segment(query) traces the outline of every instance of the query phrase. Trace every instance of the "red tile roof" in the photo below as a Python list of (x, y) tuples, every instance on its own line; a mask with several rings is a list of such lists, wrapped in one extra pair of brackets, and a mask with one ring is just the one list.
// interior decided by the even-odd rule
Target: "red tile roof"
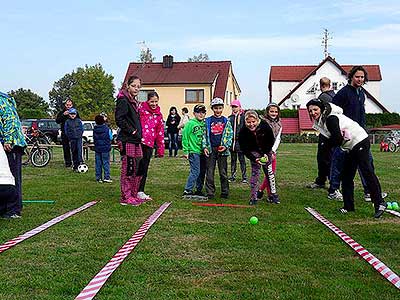
[[(294, 81), (296, 82), (301, 81), (313, 72), (328, 60), (334, 63), (340, 68), (347, 74), (351, 69), (354, 65), (340, 65), (332, 58), (328, 56), (327, 58), (323, 60), (321, 64), (317, 65), (288, 66), (271, 66), (270, 73), (270, 81)], [(367, 70), (369, 81), (381, 81), (382, 78), (379, 65), (362, 65)]]
[(312, 127), (313, 123), (310, 119), (309, 114), (306, 108), (300, 108), (298, 112), (299, 120), (299, 126), (300, 130), (310, 130), (314, 129)]
[(163, 63), (148, 63), (144, 64), (140, 63), (130, 63), (124, 80), (124, 84), (130, 76), (133, 75), (139, 76), (142, 80), (142, 85), (157, 85), (180, 84), (212, 84), (216, 78), (216, 83), (213, 97), (225, 98), (225, 94), (229, 72), (231, 65), (231, 61), (213, 61), (211, 62), (173, 62), (172, 68), (163, 68)]
[(297, 134), (300, 132), (298, 118), (281, 118), (282, 128), (282, 134)]

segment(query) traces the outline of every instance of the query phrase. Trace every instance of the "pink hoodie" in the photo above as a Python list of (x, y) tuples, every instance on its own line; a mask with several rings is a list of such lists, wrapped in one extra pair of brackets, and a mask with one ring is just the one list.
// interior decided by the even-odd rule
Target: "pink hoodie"
[(160, 157), (164, 156), (164, 151), (165, 147), (164, 142), (164, 128), (163, 117), (159, 106), (154, 110), (149, 106), (147, 102), (142, 102), (139, 108), (140, 119), (142, 128), (142, 144), (143, 144), (152, 148), (154, 147), (154, 143), (156, 142), (158, 148), (157, 151), (158, 156)]

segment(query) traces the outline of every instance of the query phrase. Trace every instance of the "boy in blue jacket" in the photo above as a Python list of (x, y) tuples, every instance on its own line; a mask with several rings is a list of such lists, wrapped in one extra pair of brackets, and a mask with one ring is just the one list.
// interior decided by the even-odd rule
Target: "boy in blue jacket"
[[(95, 118), (96, 125), (94, 126), (93, 135), (94, 140), (95, 160), (95, 174), (97, 182), (111, 183), (112, 181), (110, 177), (110, 153), (111, 147), (112, 133), (111, 129), (107, 126), (106, 121), (103, 115), (97, 115)], [(104, 169), (104, 180), (102, 175)]]

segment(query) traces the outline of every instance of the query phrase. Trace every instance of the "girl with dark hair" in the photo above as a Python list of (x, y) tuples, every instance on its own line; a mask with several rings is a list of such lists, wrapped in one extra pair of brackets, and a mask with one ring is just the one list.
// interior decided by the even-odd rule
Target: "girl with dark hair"
[(178, 113), (176, 107), (171, 107), (169, 111), (169, 114), (166, 122), (167, 130), (169, 141), (169, 157), (171, 157), (174, 149), (174, 155), (176, 158), (178, 151), (178, 135), (179, 131), (178, 126), (180, 122), (181, 118)]
[(139, 103), (137, 99), (141, 86), (141, 81), (139, 77), (135, 76), (131, 76), (128, 80), (124, 89), (121, 89), (117, 97), (115, 116), (116, 123), (120, 130), (117, 138), (122, 157), (121, 174), (121, 196), (120, 201), (121, 205), (130, 205), (137, 206), (143, 203), (143, 200), (138, 198), (137, 195), (139, 188), (141, 177), (138, 173), (139, 167), (139, 163), (143, 156), (141, 144), (142, 131), (139, 114)]
[(142, 140), (141, 138), (143, 157), (139, 165), (139, 174), (141, 178), (138, 195), (138, 198), (144, 200), (151, 200), (151, 197), (144, 192), (148, 170), (154, 146), (156, 143), (157, 149), (157, 157), (163, 157), (165, 148), (164, 141), (164, 132), (163, 117), (159, 105), (159, 97), (157, 92), (150, 92), (147, 97), (147, 101), (142, 103), (139, 109), (140, 118), (142, 130)]
[(332, 145), (341, 147), (345, 152), (344, 164), (342, 174), (342, 187), (344, 207), (339, 210), (343, 214), (355, 210), (354, 205), (354, 179), (357, 167), (365, 179), (368, 188), (371, 194), (371, 198), (374, 204), (375, 212), (374, 218), (379, 218), (386, 209), (387, 205), (382, 198), (381, 187), (378, 179), (375, 174), (369, 159), (370, 144), (368, 135), (364, 129), (356, 122), (344, 115), (341, 108), (333, 104), (317, 99), (312, 99), (306, 105), (311, 119), (314, 120), (313, 128), (317, 130), (328, 139)]

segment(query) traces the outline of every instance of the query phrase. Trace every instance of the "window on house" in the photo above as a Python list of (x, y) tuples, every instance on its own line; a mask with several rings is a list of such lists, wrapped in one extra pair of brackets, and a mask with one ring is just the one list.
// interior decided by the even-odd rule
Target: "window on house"
[(190, 89), (186, 90), (185, 91), (185, 103), (204, 103), (204, 91), (203, 89), (195, 90)]
[(332, 88), (333, 90), (337, 90), (338, 88), (338, 82), (333, 82), (332, 84)]
[(144, 102), (147, 101), (147, 97), (148, 93), (156, 91), (153, 89), (151, 90), (140, 90), (138, 97), (138, 99), (140, 102)]

